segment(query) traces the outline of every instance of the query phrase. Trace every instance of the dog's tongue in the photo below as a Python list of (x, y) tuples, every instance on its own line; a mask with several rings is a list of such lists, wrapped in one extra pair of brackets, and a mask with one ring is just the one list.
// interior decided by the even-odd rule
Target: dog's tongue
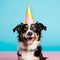
[(29, 45), (30, 45), (34, 42), (32, 40), (28, 40), (27, 43)]

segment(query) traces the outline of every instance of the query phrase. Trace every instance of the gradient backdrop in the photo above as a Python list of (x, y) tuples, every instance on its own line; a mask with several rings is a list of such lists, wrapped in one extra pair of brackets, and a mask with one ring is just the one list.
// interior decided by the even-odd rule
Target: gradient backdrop
[(17, 37), (17, 32), (13, 33), (12, 29), (17, 25), (24, 21), (25, 13), (26, 13), (27, 3), (29, 1), (31, 2), (31, 8), (33, 16), (34, 16), (35, 22), (37, 21), (42, 23), (47, 26), (47, 31), (42, 31), (41, 45), (42, 45), (44, 51), (59, 51), (60, 49), (60, 0), (4, 0), (0, 0), (0, 51), (16, 51), (17, 49), (18, 44)]

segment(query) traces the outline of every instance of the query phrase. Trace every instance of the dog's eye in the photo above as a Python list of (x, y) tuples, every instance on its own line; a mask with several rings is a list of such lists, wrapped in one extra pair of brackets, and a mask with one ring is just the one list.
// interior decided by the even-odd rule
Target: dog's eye
[(35, 31), (36, 29), (34, 26), (33, 30)]
[(34, 31), (36, 31), (36, 28), (34, 24), (31, 26), (31, 29)]
[(24, 30), (26, 31), (28, 28), (29, 27), (25, 27)]
[(36, 26), (32, 25), (32, 29), (33, 28)]
[(32, 27), (32, 30), (35, 31), (36, 31), (36, 27)]
[(27, 28), (26, 27), (22, 29), (22, 33), (24, 33), (29, 29)]

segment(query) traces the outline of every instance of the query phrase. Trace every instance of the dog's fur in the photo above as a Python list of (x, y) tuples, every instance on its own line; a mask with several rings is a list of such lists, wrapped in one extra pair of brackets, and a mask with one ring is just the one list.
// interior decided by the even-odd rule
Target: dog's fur
[(40, 41), (42, 29), (43, 30), (47, 31), (46, 30), (46, 26), (45, 26), (41, 23), (37, 23), (39, 22), (32, 24), (24, 24), (22, 23), (17, 26), (13, 29), (13, 31), (14, 33), (17, 29), (18, 34), (19, 46), (17, 54), (18, 54), (18, 60), (46, 60), (45, 56), (44, 58), (41, 51), (42, 50), (40, 45)]

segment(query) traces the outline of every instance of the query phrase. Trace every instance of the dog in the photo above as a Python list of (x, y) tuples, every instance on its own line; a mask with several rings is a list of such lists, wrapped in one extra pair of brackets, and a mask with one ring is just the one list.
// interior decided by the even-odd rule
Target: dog
[(45, 26), (41, 23), (36, 22), (38, 23), (28, 24), (24, 24), (22, 23), (16, 26), (13, 30), (13, 32), (17, 31), (18, 33), (18, 37), (19, 45), (17, 53), (18, 57), (18, 60), (46, 60), (46, 57), (43, 57), (43, 55), (41, 51), (42, 51), (40, 43), (41, 35), (42, 30), (45, 30), (46, 32), (46, 26)]

